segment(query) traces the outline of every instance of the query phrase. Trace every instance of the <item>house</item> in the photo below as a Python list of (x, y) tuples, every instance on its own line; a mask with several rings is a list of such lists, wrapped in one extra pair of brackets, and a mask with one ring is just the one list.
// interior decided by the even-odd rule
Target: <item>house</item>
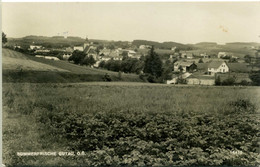
[(63, 54), (62, 58), (66, 60), (70, 59), (69, 58), (70, 56), (71, 58), (72, 54)]
[(201, 53), (203, 54), (200, 54), (200, 57), (205, 58), (210, 58), (210, 56), (205, 53)]
[(218, 54), (218, 58), (223, 58), (229, 56), (231, 57), (233, 55), (231, 53), (223, 52), (219, 52)]
[(17, 45), (16, 46), (15, 44), (14, 49), (18, 48), (21, 49), (21, 46)]
[(40, 58), (44, 58), (44, 56), (40, 55), (35, 55), (35, 57)]
[(128, 57), (133, 57), (136, 53), (136, 52), (132, 50), (128, 50)]
[(196, 63), (195, 65), (194, 62), (188, 62), (178, 61), (174, 63), (174, 71), (180, 71), (180, 68), (182, 68), (183, 72), (191, 72), (196, 71), (197, 67)]
[(73, 50), (77, 50), (82, 51), (84, 50), (83, 46), (75, 46), (74, 45)]
[(111, 59), (111, 57), (107, 56), (103, 56), (99, 59), (102, 61), (107, 61)]
[(30, 49), (33, 50), (41, 49), (43, 47), (39, 45), (30, 45)]
[(140, 44), (139, 49), (150, 49), (152, 47), (148, 45), (141, 45)]
[(51, 60), (56, 60), (54, 61), (61, 60), (59, 58), (52, 56), (46, 56), (43, 58)]
[(171, 50), (174, 51), (178, 48), (176, 47), (172, 47)]
[(187, 72), (181, 75), (178, 75), (174, 74), (172, 75), (172, 79), (171, 80), (167, 80), (166, 83), (167, 84), (177, 84), (178, 83), (178, 79), (180, 78), (185, 79), (187, 78), (192, 74)]
[(72, 53), (73, 52), (73, 48), (71, 47), (67, 47), (66, 49), (65, 47), (65, 52)]
[(94, 46), (88, 45), (90, 46), (86, 46), (83, 51), (85, 53), (89, 56), (91, 56), (97, 61), (99, 58), (97, 51), (97, 48)]
[(224, 61), (212, 61), (212, 62), (208, 64), (208, 73), (211, 75), (213, 75), (217, 73), (225, 73), (229, 72), (229, 68), (226, 62)]
[(194, 54), (190, 52), (182, 51), (181, 50), (180, 55), (181, 53), (180, 58), (185, 58), (186, 60), (186, 58), (190, 59), (194, 58)]
[(202, 74), (196, 75), (195, 73), (186, 78), (186, 81), (188, 85), (215, 85), (215, 78), (214, 76), (206, 75), (200, 75)]

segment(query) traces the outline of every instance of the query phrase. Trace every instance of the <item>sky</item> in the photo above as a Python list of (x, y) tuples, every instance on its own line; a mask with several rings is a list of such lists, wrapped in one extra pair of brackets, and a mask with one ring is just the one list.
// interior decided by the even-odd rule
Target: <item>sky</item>
[(214, 42), (221, 44), (229, 42), (260, 42), (260, 2), (55, 2), (51, 3), (33, 2), (2, 2), (2, 29), (8, 37), (22, 37), (30, 35), (49, 36), (63, 35), (85, 37), (92, 39), (114, 40), (131, 41), (137, 39), (149, 40), (162, 42), (167, 41), (171, 41), (183, 43)]

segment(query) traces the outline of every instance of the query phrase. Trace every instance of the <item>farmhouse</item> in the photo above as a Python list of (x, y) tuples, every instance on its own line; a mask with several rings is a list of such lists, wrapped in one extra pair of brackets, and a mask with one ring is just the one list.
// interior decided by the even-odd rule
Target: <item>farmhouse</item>
[(218, 54), (218, 58), (223, 58), (228, 56), (232, 57), (232, 53), (223, 52), (219, 52)]
[(34, 50), (38, 49), (41, 49), (43, 47), (39, 45), (30, 45), (30, 49), (32, 50), (36, 49)]
[(167, 84), (177, 84), (178, 82), (178, 78), (186, 79), (187, 78), (192, 74), (187, 72), (181, 75), (172, 74), (174, 75), (172, 75), (172, 79), (171, 80), (167, 80), (166, 83)]
[(66, 60), (70, 58), (69, 57), (73, 56), (71, 55), (73, 54), (63, 54), (62, 58)]
[(186, 79), (187, 83), (187, 84), (192, 85), (214, 85), (215, 83), (215, 78), (214, 76), (204, 75), (191, 75)]
[(197, 65), (195, 64), (193, 63), (195, 62), (188, 62), (178, 61), (174, 63), (174, 71), (180, 71), (180, 68), (182, 68), (183, 72), (192, 72), (196, 70), (197, 69)]
[(208, 73), (211, 75), (213, 75), (217, 73), (225, 73), (229, 72), (229, 68), (226, 62), (222, 61), (214, 61), (210, 63), (209, 62), (208, 69)]

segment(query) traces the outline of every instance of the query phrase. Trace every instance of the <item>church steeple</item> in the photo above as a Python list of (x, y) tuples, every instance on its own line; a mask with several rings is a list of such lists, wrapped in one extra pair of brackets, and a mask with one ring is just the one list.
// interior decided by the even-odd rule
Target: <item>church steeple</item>
[(89, 42), (87, 35), (84, 43), (83, 48), (84, 49), (90, 45)]
[(87, 35), (85, 41), (85, 42), (89, 42), (88, 37)]

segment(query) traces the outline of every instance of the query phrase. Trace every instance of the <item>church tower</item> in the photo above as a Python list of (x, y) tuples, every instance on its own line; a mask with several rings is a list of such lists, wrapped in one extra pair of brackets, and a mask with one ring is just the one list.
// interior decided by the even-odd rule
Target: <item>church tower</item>
[(86, 37), (83, 48), (84, 49), (90, 45), (87, 35)]

